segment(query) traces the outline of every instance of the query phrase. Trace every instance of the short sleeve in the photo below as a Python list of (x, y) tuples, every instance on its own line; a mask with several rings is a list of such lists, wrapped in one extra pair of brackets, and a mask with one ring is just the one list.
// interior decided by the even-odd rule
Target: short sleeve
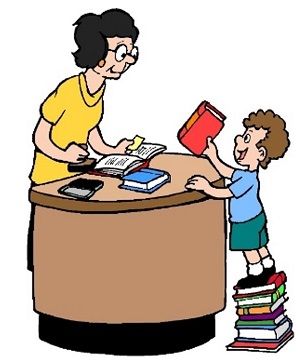
[(63, 94), (63, 90), (61, 86), (59, 86), (56, 90), (49, 95), (41, 105), (40, 110), (41, 116), (47, 121), (54, 124), (59, 120), (65, 111), (65, 102), (64, 100), (65, 98)]
[(233, 174), (232, 178), (232, 182), (228, 187), (235, 197), (238, 198), (242, 196), (250, 190), (253, 186), (253, 181), (252, 177), (247, 176), (247, 172), (239, 171), (241, 170), (236, 170)]

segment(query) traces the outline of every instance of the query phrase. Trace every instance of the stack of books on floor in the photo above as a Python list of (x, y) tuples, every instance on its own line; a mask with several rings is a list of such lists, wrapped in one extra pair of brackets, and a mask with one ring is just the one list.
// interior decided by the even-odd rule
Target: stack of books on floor
[(288, 299), (286, 289), (286, 273), (282, 271), (272, 275), (269, 279), (266, 285), (244, 289), (234, 286), (236, 293), (232, 296), (237, 304), (237, 311), (238, 319), (235, 325), (238, 335), (233, 342), (226, 346), (227, 350), (245, 350), (252, 351), (275, 352), (279, 351), (287, 342), (293, 338), (294, 334), (292, 327), (292, 320), (287, 316), (285, 305)]

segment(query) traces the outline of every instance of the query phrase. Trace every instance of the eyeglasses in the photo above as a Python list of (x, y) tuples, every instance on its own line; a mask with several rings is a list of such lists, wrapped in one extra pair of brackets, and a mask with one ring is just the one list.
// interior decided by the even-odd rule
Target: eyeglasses
[(115, 48), (117, 49), (108, 49), (108, 51), (114, 52), (116, 61), (120, 62), (124, 60), (127, 55), (132, 57), (136, 63), (137, 59), (138, 61), (138, 49), (136, 46), (132, 48), (131, 52), (128, 52), (127, 46), (124, 44), (120, 44), (120, 45)]

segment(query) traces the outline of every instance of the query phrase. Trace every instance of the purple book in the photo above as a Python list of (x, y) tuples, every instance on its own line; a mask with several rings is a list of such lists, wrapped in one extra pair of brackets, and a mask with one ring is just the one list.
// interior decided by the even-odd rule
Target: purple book
[(281, 306), (276, 309), (273, 313), (262, 314), (254, 315), (243, 315), (239, 317), (239, 319), (244, 321), (248, 320), (249, 321), (266, 320), (270, 320), (274, 319), (284, 312), (284, 309), (282, 304)]

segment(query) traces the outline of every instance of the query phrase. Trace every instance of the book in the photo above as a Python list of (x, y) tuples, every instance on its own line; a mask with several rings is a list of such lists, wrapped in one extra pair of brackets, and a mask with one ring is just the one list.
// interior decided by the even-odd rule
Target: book
[(268, 294), (257, 295), (250, 297), (238, 299), (235, 299), (239, 307), (244, 307), (250, 305), (262, 305), (272, 303), (274, 302), (284, 294), (285, 290), (285, 284), (283, 284), (273, 292)]
[(239, 319), (235, 324), (236, 327), (254, 327), (252, 328), (267, 326), (273, 326), (277, 325), (284, 320), (285, 316), (286, 317), (284, 313), (281, 314), (276, 317), (276, 318), (264, 320), (243, 320)]
[(242, 315), (238, 318), (242, 321), (249, 321), (268, 320), (273, 320), (285, 311), (283, 306), (281, 305), (273, 312), (267, 313), (263, 313), (255, 315)]
[(249, 288), (239, 288), (238, 286), (234, 286), (235, 291), (236, 289), (236, 294), (240, 295), (247, 294), (256, 293), (264, 291), (268, 291), (273, 290), (277, 288), (282, 284), (287, 281), (287, 278), (285, 272), (281, 271), (280, 272), (273, 274), (268, 280), (265, 285)]
[(273, 302), (268, 305), (256, 305), (256, 307), (247, 307), (243, 308), (239, 307), (237, 309), (237, 314), (240, 315), (252, 315), (267, 314), (273, 312), (281, 305), (285, 302), (288, 301), (288, 297), (286, 295), (282, 295), (278, 300), (276, 300), (274, 304)]
[(190, 117), (179, 130), (177, 134), (177, 138), (181, 144), (195, 155), (200, 156), (203, 152), (207, 146), (207, 138), (210, 137), (213, 139), (218, 135), (224, 126), (224, 121), (227, 117), (207, 101), (203, 101), (197, 108)]
[(247, 341), (240, 341), (236, 340), (230, 344), (226, 346), (226, 347), (228, 351), (232, 350), (236, 351), (237, 350), (258, 351), (265, 352), (277, 352), (289, 341), (294, 337), (294, 332), (291, 330), (274, 342), (266, 341), (255, 342)]
[(271, 339), (275, 340), (279, 338), (290, 328), (291, 328), (291, 320), (287, 318), (286, 318), (284, 322), (281, 323), (275, 327), (263, 328), (237, 328), (238, 334), (238, 338), (259, 339)]
[(161, 144), (147, 143), (143, 143), (135, 150), (131, 151), (127, 154), (116, 154), (108, 155), (103, 157), (99, 160), (91, 173), (93, 174), (108, 175), (120, 177), (123, 177), (131, 172), (142, 168), (149, 164), (149, 160), (158, 154), (164, 152), (167, 147)]
[(129, 174), (123, 177), (123, 183), (119, 186), (121, 188), (133, 191), (137, 191), (141, 192), (152, 193), (166, 183), (171, 181), (171, 177), (169, 173), (165, 171), (151, 168), (145, 168), (147, 169), (142, 169), (131, 174)]

